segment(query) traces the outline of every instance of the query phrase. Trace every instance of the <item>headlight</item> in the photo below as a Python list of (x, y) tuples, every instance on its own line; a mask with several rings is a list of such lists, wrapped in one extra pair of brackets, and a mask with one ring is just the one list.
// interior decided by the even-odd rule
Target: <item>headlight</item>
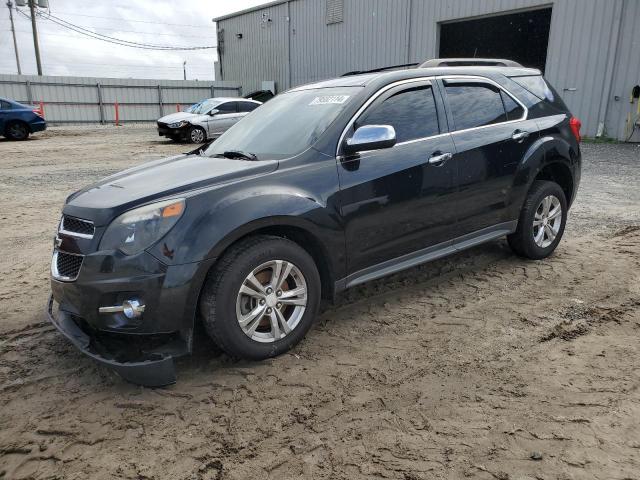
[(108, 227), (100, 243), (100, 250), (113, 250), (118, 249), (127, 255), (132, 255), (140, 252), (152, 245), (164, 236), (176, 223), (183, 214), (185, 207), (185, 199), (174, 199), (148, 205), (126, 212), (115, 219)]
[(172, 123), (167, 126), (170, 128), (180, 128), (188, 124), (188, 122), (186, 121), (181, 121), (173, 123)]

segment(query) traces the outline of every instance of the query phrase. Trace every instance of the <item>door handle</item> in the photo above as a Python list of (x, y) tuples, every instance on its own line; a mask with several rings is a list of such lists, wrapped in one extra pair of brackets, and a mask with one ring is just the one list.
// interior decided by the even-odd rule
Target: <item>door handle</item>
[(442, 166), (445, 162), (449, 160), (453, 157), (453, 153), (442, 153), (436, 152), (429, 158), (428, 163), (431, 165), (438, 166)]
[(525, 131), (516, 130), (512, 135), (512, 139), (518, 142), (521, 142), (529, 136), (530, 134), (529, 132)]

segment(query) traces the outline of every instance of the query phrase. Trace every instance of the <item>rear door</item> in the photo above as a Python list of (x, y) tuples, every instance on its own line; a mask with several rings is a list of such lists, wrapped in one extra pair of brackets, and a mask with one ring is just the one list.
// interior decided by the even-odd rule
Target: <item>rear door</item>
[(450, 160), (435, 164), (429, 160), (454, 151), (454, 145), (447, 130), (441, 97), (429, 80), (407, 82), (383, 89), (347, 131), (343, 141), (350, 137), (356, 129), (364, 125), (379, 124), (394, 126), (397, 142), (394, 147), (338, 158), (338, 168), (341, 190), (340, 194), (341, 210), (345, 227), (348, 257), (349, 274), (361, 273), (367, 268), (378, 269), (385, 267), (379, 264), (451, 240), (450, 232), (455, 222), (455, 211), (451, 203), (455, 191), (453, 164)]
[(444, 78), (439, 80), (444, 93), (450, 127), (456, 150), (453, 159), (457, 169), (457, 185), (456, 202), (458, 213), (456, 237), (473, 234), (516, 219), (508, 218), (508, 206), (515, 173), (527, 150), (539, 135), (535, 120), (527, 120), (527, 109), (506, 91), (486, 78), (462, 78)]
[(238, 110), (238, 101), (229, 101), (220, 104), (214, 108), (219, 111), (215, 115), (211, 116), (207, 123), (209, 136), (215, 137), (220, 135), (238, 121), (240, 117)]
[(239, 117), (241, 118), (245, 116), (252, 111), (261, 105), (259, 103), (244, 101), (239, 101), (238, 104)]

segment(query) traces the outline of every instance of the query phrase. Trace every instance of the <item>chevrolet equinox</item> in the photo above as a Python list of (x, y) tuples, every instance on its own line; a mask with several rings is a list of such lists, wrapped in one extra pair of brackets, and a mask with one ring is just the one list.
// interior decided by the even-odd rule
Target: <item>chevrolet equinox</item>
[(428, 67), (353, 75), (293, 88), (256, 109), (208, 146), (197, 151), (147, 163), (110, 176), (67, 197), (54, 243), (49, 319), (77, 348), (130, 381), (154, 387), (175, 382), (174, 358), (191, 352), (196, 317), (219, 347), (233, 357), (257, 360), (278, 355), (295, 346), (312, 326), (320, 301), (348, 288), (505, 236), (514, 253), (527, 259), (544, 259), (559, 245), (580, 178), (580, 124), (539, 71), (515, 66)]

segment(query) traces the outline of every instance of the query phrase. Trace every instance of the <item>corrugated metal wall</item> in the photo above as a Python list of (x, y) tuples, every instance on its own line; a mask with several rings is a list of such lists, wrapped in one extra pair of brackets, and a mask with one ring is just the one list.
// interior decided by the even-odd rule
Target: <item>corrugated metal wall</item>
[[(632, 130), (632, 125), (634, 121), (640, 122), (638, 111), (638, 99), (634, 103), (630, 103), (631, 91), (634, 85), (640, 85), (640, 1), (625, 1), (621, 10), (622, 21), (615, 51), (615, 60), (612, 87), (607, 99), (606, 121), (607, 135), (625, 140), (630, 137)], [(640, 142), (640, 128), (636, 128), (634, 135), (629, 140)]]
[(407, 29), (409, 0), (345, 0), (344, 5), (344, 22), (326, 25), (325, 15), (326, 1), (300, 0), (290, 2), (291, 16), (291, 86), (312, 81), (336, 76), (349, 71), (367, 69), (393, 64), (404, 63), (408, 44)]
[[(218, 43), (223, 45), (219, 50), (222, 78), (231, 80), (240, 79), (246, 93), (260, 89), (262, 80), (270, 80), (275, 81), (279, 89), (288, 88), (289, 82), (288, 37), (289, 37), (288, 6), (284, 3), (259, 10), (226, 20), (223, 24), (218, 25)], [(237, 38), (238, 34), (242, 34), (242, 38)]]
[(241, 88), (238, 82), (220, 82), (165, 80), (123, 79), (80, 77), (65, 77), (22, 75), (0, 75), (0, 96), (23, 103), (32, 104), (44, 103), (45, 117), (49, 123), (101, 123), (113, 122), (115, 118), (115, 103), (118, 102), (120, 121), (127, 122), (154, 121), (161, 116), (176, 111), (178, 105), (186, 106), (214, 96), (237, 96), (241, 94)]
[[(605, 133), (623, 139), (630, 87), (640, 82), (639, 64), (640, 0), (344, 0), (344, 22), (326, 25), (326, 0), (292, 0), (219, 21), (218, 28), (224, 30), (223, 78), (238, 81), (246, 88), (258, 89), (262, 80), (275, 80), (279, 91), (304, 83), (337, 76), (351, 70), (370, 69), (388, 65), (415, 62), (438, 56), (439, 24), (443, 22), (549, 6), (553, 8), (546, 69), (546, 76), (561, 93), (571, 109), (583, 122), (583, 131), (590, 136), (595, 135), (601, 122), (605, 122)], [(265, 15), (272, 20), (265, 25)]]

